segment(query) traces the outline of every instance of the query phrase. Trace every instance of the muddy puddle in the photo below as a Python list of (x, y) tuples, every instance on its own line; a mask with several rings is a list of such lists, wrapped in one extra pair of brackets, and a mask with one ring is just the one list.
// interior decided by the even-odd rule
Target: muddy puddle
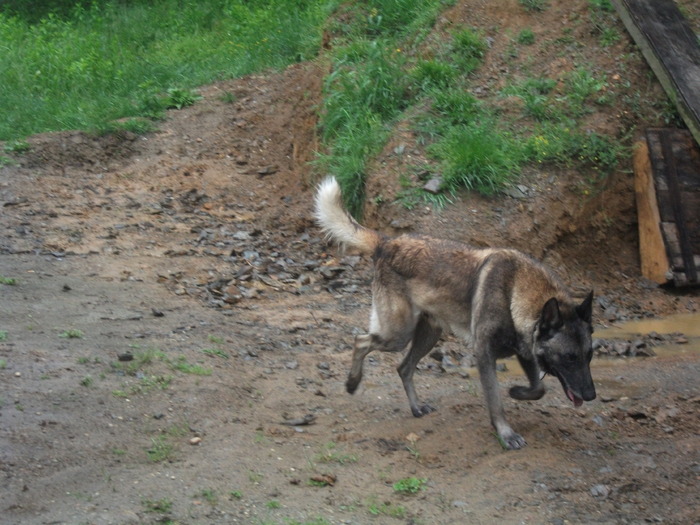
[(700, 312), (691, 314), (679, 314), (660, 319), (648, 319), (631, 321), (599, 330), (594, 333), (594, 338), (609, 339), (630, 339), (654, 333), (662, 335), (675, 334), (682, 334), (684, 343), (672, 342), (661, 344), (653, 348), (657, 355), (674, 355), (688, 353), (700, 352)]

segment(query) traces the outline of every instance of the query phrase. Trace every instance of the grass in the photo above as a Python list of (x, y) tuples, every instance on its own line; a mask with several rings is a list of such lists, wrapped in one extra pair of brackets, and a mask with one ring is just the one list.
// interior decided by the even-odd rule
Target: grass
[[(0, 90), (0, 140), (15, 140), (43, 131), (74, 129), (105, 129), (111, 121), (130, 117), (158, 116), (166, 106), (182, 107), (195, 101), (194, 87), (217, 80), (236, 77), (269, 68), (282, 68), (291, 63), (311, 58), (318, 52), (329, 1), (325, 0), (299, 2), (290, 10), (286, 0), (214, 0), (207, 2), (161, 0), (157, 2), (77, 2), (76, 7), (62, 9), (59, 16), (15, 2), (0, 11), (0, 66), (2, 86)], [(14, 16), (7, 11), (14, 6)]]
[[(8, 154), (26, 151), (26, 136), (35, 132), (79, 128), (101, 133), (150, 132), (168, 108), (181, 108), (198, 102), (197, 86), (316, 57), (324, 33), (331, 39), (327, 58), (331, 68), (324, 82), (318, 129), (321, 145), (315, 165), (318, 172), (335, 175), (342, 187), (347, 207), (357, 218), (363, 213), (367, 173), (398, 122), (408, 122), (429, 155), (427, 167), (408, 166), (401, 177), (400, 201), (408, 207), (427, 202), (445, 206), (457, 192), (467, 189), (490, 195), (498, 192), (517, 178), (525, 165), (551, 164), (581, 168), (587, 180), (598, 180), (616, 168), (619, 159), (628, 154), (617, 138), (586, 131), (586, 117), (614, 101), (606, 76), (586, 67), (578, 56), (573, 70), (554, 79), (527, 75), (527, 68), (513, 67), (518, 73), (501, 92), (474, 96), (473, 76), (493, 51), (486, 33), (462, 25), (440, 35), (430, 33), (440, 13), (455, 0), (368, 0), (342, 3), (335, 0), (305, 0), (290, 10), (284, 0), (214, 0), (204, 3), (183, 0), (107, 3), (77, 2), (76, 7), (63, 7), (52, 16), (14, 0), (7, 4), (18, 16), (10, 16), (0, 8), (1, 75), (0, 104), (0, 137)], [(601, 47), (614, 44), (619, 37), (610, 0), (588, 0), (588, 16), (580, 19), (598, 33)], [(552, 44), (539, 41), (532, 29), (526, 28), (511, 38), (508, 53), (512, 58), (537, 52), (532, 47)], [(534, 15), (549, 8), (549, 0), (519, 0), (522, 9)], [(206, 369), (176, 361), (170, 366), (185, 373), (206, 374)], [(441, 193), (427, 193), (420, 188), (428, 179), (440, 176)], [(500, 105), (507, 96), (521, 100), (521, 110), (503, 111)], [(574, 47), (578, 44), (570, 27), (555, 44)], [(203, 350), (207, 355), (225, 358), (225, 353), (214, 348)], [(235, 102), (235, 94), (225, 92), (220, 98), (227, 103)], [(12, 163), (12, 159), (1, 157), (0, 164)]]
[(69, 339), (80, 339), (84, 337), (84, 333), (82, 330), (76, 329), (69, 329), (64, 331), (59, 334), (59, 337)]
[(165, 436), (158, 436), (151, 439), (151, 446), (146, 451), (149, 461), (156, 463), (166, 461), (172, 457), (174, 450), (174, 446), (169, 442)]
[(17, 280), (18, 279), (9, 277), (1, 276), (0, 274), (0, 284), (11, 286), (13, 286), (17, 284)]

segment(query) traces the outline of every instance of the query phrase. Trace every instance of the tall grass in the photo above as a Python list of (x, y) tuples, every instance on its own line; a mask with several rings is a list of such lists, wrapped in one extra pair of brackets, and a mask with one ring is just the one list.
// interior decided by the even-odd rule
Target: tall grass
[(327, 16), (328, 0), (212, 0), (205, 2), (174, 0), (93, 3), (86, 7), (79, 5), (61, 16), (50, 14), (37, 21), (0, 12), (0, 118), (0, 140), (13, 140), (41, 131), (99, 127), (109, 120), (148, 113), (148, 105), (153, 96), (170, 88), (192, 88), (219, 79), (230, 78), (267, 68), (280, 68), (294, 62), (312, 58), (319, 48), (323, 23)]

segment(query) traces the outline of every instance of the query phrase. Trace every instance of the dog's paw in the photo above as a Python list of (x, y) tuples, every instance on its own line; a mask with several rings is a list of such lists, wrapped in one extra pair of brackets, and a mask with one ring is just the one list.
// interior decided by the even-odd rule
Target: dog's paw
[(526, 442), (524, 438), (520, 435), (512, 431), (511, 433), (503, 435), (498, 435), (498, 439), (502, 447), (507, 450), (517, 450), (522, 448), (526, 446)]
[(349, 377), (348, 378), (345, 385), (346, 387), (346, 391), (350, 394), (354, 394), (354, 393), (357, 389), (361, 381), (361, 377), (357, 378)]
[(510, 388), (509, 393), (510, 397), (517, 400), (537, 400), (543, 397), (545, 393), (545, 386), (541, 383), (536, 387), (514, 386)]
[(412, 414), (416, 417), (421, 417), (428, 414), (436, 411), (437, 409), (432, 406), (428, 404), (424, 404), (418, 407), (412, 407)]

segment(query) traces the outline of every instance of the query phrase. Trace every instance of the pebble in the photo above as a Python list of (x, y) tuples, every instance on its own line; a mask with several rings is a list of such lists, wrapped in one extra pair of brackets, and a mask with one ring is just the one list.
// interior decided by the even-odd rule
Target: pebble
[(202, 442), (202, 438), (200, 437), (194, 437), (189, 440), (190, 445), (191, 445), (195, 446), (200, 444)]
[(607, 485), (601, 484), (597, 484), (590, 488), (590, 492), (593, 497), (602, 498), (607, 498), (611, 491), (610, 487)]

